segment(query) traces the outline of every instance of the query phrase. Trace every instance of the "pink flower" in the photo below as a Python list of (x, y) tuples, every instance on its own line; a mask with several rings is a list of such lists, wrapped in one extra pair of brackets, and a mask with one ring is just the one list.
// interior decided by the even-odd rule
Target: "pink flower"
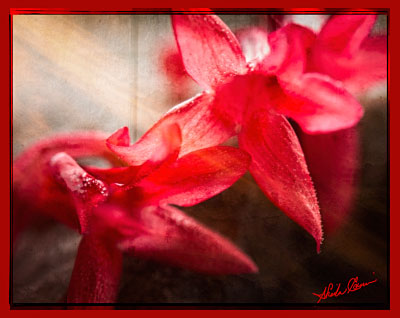
[[(315, 192), (299, 142), (291, 126), (284, 116), (291, 117), (299, 123), (303, 130), (309, 133), (325, 133), (351, 127), (357, 123), (363, 114), (363, 110), (357, 101), (336, 82), (325, 76), (314, 73), (303, 74), (306, 61), (304, 47), (313, 39), (294, 24), (279, 30), (267, 38), (259, 34), (255, 36), (258, 46), (249, 55), (244, 47), (246, 56), (253, 56), (254, 59), (246, 61), (237, 39), (225, 24), (215, 15), (173, 15), (172, 19), (176, 40), (187, 72), (205, 91), (192, 99), (171, 109), (148, 133), (164, 122), (176, 122), (182, 130), (182, 153), (188, 152), (207, 146), (217, 145), (234, 135), (238, 135), (239, 147), (247, 151), (252, 157), (250, 171), (265, 194), (292, 219), (308, 231), (316, 239), (318, 251), (322, 238), (320, 214)], [(270, 47), (270, 55), (261, 42), (263, 38)]]
[[(14, 165), (15, 181), (14, 186), (17, 203), (22, 195), (28, 207), (29, 201), (44, 213), (53, 217), (79, 231), (82, 237), (71, 279), (67, 297), (68, 302), (78, 303), (111, 302), (116, 300), (122, 268), (123, 253), (155, 260), (201, 272), (215, 274), (227, 274), (253, 272), (258, 270), (255, 264), (242, 252), (230, 242), (170, 205), (192, 206), (217, 194), (229, 187), (246, 172), (250, 161), (249, 155), (239, 149), (221, 146), (202, 149), (180, 156), (181, 134), (178, 125), (161, 125), (150, 133), (150, 139), (143, 138), (133, 145), (129, 145), (129, 134), (127, 128), (122, 128), (101, 144), (97, 138), (101, 135), (90, 133), (81, 138), (80, 134), (58, 137), (44, 141), (25, 151)], [(89, 155), (99, 155), (110, 159), (116, 164), (118, 159), (128, 165), (110, 168), (82, 167), (73, 159)], [(25, 180), (26, 173), (35, 179)]]

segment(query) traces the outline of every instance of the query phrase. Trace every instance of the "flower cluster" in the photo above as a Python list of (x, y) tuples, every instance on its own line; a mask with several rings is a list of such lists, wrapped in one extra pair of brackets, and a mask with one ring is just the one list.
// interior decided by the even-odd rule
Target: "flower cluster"
[[(172, 15), (172, 24), (184, 71), (175, 70), (176, 80), (187, 73), (203, 88), (203, 92), (171, 109), (135, 143), (131, 144), (126, 126), (109, 136), (99, 132), (78, 132), (50, 137), (25, 150), (13, 163), (14, 237), (39, 215), (49, 216), (78, 231), (82, 235), (67, 295), (68, 303), (110, 303), (116, 300), (124, 254), (155, 260), (210, 274), (231, 274), (257, 272), (257, 267), (251, 259), (229, 241), (186, 215), (175, 206), (193, 206), (218, 194), (228, 188), (248, 170), (266, 196), (288, 216), (314, 237), (319, 252), (323, 236), (319, 200), (323, 209), (332, 197), (332, 188), (340, 158), (356, 158), (357, 137), (354, 128), (363, 115), (363, 108), (354, 96), (378, 81), (386, 78), (386, 38), (368, 36), (375, 20), (375, 15), (341, 15), (330, 18), (318, 33), (291, 22), (270, 33), (260, 28), (243, 29), (237, 36), (215, 15)], [(79, 164), (79, 158), (93, 156), (107, 159), (112, 167), (104, 168)], [(219, 145), (236, 135), (239, 148)], [(323, 147), (331, 147), (333, 157), (320, 158)], [(292, 119), (300, 128), (297, 135), (288, 118)], [(344, 178), (339, 174), (336, 185)]]

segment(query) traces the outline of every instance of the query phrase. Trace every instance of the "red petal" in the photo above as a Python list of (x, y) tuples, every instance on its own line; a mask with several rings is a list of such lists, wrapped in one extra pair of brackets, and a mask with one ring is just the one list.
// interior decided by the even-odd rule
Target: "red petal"
[(111, 137), (107, 139), (107, 146), (117, 155), (127, 163), (132, 166), (138, 166), (142, 165), (147, 161), (149, 161), (149, 169), (156, 167), (165, 161), (174, 161), (179, 153), (182, 140), (179, 126), (175, 123), (170, 123), (164, 122), (164, 123), (149, 131), (136, 143), (132, 145), (119, 143), (119, 136), (129, 132), (126, 127), (123, 128), (114, 133)]
[(356, 173), (359, 167), (359, 139), (357, 127), (329, 134), (311, 135), (299, 132), (302, 146), (315, 187), (319, 201), (325, 232), (328, 234), (332, 232), (343, 223), (353, 207), (356, 191)]
[(343, 81), (347, 89), (354, 93), (361, 93), (376, 83), (387, 78), (387, 40), (386, 36), (374, 37), (367, 37), (370, 30), (374, 23), (376, 16), (372, 15), (361, 15), (355, 16), (351, 15), (347, 16), (335, 16), (326, 24), (318, 36), (310, 55), (308, 70), (312, 72), (318, 72), (326, 74), (335, 79)]
[[(204, 92), (176, 106), (169, 111), (150, 129), (155, 129), (159, 125), (169, 123), (175, 123), (179, 125), (182, 137), (182, 142), (180, 156), (182, 156), (196, 150), (213, 146), (218, 145), (235, 135), (235, 125), (224, 117), (215, 112), (215, 108), (218, 108), (214, 95)], [(145, 135), (143, 138), (150, 137)]]
[(107, 143), (117, 146), (124, 146), (126, 147), (130, 145), (130, 139), (128, 126), (127, 128), (126, 126), (118, 130), (109, 137), (107, 139)]
[(246, 172), (250, 162), (249, 156), (238, 148), (220, 146), (199, 150), (186, 155), (179, 159), (171, 165), (163, 167), (144, 179), (137, 185), (143, 188), (149, 200), (154, 203), (162, 201), (182, 206), (191, 206), (210, 198), (221, 192), (232, 185), (235, 182)]
[(108, 190), (104, 183), (90, 175), (77, 164), (75, 160), (65, 153), (58, 153), (52, 157), (50, 164), (53, 168), (56, 177), (62, 180), (62, 181), (66, 186), (73, 197), (76, 206), (80, 227), (80, 231), (84, 234), (88, 228), (88, 220), (91, 215), (92, 209), (100, 203), (105, 201), (108, 195)]
[(114, 246), (106, 245), (103, 241), (91, 236), (83, 236), (78, 251), (69, 286), (67, 298), (68, 303), (111, 303), (116, 301), (118, 292), (118, 287), (122, 270), (122, 253)]
[(237, 76), (225, 84), (218, 87), (215, 92), (215, 103), (211, 106), (214, 114), (220, 118), (224, 118), (228, 121), (235, 124), (239, 128), (242, 123), (244, 113), (250, 109), (267, 106), (272, 99), (276, 99), (277, 91), (282, 95), (282, 93), (275, 76), (266, 76), (263, 74), (256, 72), (251, 72), (242, 76)]
[(241, 51), (240, 46), (236, 38), (228, 27), (215, 15), (172, 15), (172, 22), (177, 43), (187, 72), (197, 83), (205, 89), (209, 89), (214, 87), (234, 74), (242, 74), (246, 72), (246, 63)]
[(170, 81), (177, 82), (183, 84), (185, 80), (190, 79), (188, 75), (185, 70), (182, 60), (181, 56), (177, 48), (175, 41), (173, 42), (164, 44), (163, 48), (161, 50), (159, 58), (161, 66), (163, 71), (168, 77)]
[(105, 141), (107, 137), (107, 133), (92, 131), (86, 132), (76, 132), (72, 133), (56, 134), (49, 138), (43, 139), (21, 153), (13, 164), (14, 173), (24, 173), (35, 170), (39, 166), (46, 162), (55, 154), (59, 152), (66, 152), (71, 156), (75, 158), (95, 156), (104, 157), (111, 160), (115, 160), (115, 158), (106, 146)]
[(285, 83), (281, 82), (282, 88), (288, 97), (282, 99), (275, 105), (278, 111), (296, 120), (305, 132), (312, 134), (332, 132), (342, 129), (349, 128), (357, 124), (363, 115), (363, 109), (357, 100), (344, 89), (340, 83), (320, 74), (308, 73), (303, 76), (296, 81)]
[(252, 156), (252, 163), (249, 170), (258, 184), (271, 201), (275, 204), (292, 219), (304, 228), (315, 238), (318, 251), (322, 240), (322, 229), (319, 208), (314, 189), (299, 142), (292, 128), (286, 119), (281, 115), (277, 115), (261, 110), (248, 115), (247, 119), (239, 136), (239, 145)]
[(289, 80), (295, 78), (303, 73), (306, 66), (307, 58), (307, 51), (312, 45), (315, 39), (315, 35), (314, 32), (307, 28), (294, 24), (288, 24), (269, 35), (269, 43), (271, 47), (271, 53), (265, 57), (258, 67), (262, 71), (268, 74), (275, 74), (281, 77)]
[(19, 234), (29, 226), (36, 226), (48, 222), (48, 217), (56, 220), (74, 229), (78, 230), (79, 226), (73, 202), (69, 194), (65, 192), (65, 188), (56, 182), (53, 176), (47, 173), (35, 178), (30, 185), (25, 179), (26, 183), (22, 186), (13, 185), (13, 217), (12, 221), (13, 225), (13, 243), (18, 238)]
[(83, 168), (89, 173), (96, 178), (101, 180), (109, 184), (115, 183), (124, 184), (128, 184), (133, 182), (137, 179), (139, 171), (140, 171), (140, 167), (134, 166), (124, 167), (106, 168), (102, 168), (87, 166)]
[(196, 271), (214, 274), (234, 274), (254, 272), (258, 271), (256, 265), (241, 251), (230, 242), (214, 232), (198, 223), (176, 208), (166, 206), (162, 208), (150, 207), (142, 211), (140, 215), (140, 222), (152, 232), (146, 235), (142, 235), (134, 239), (126, 240), (122, 245), (124, 249), (131, 250), (134, 255), (167, 263)]
[(346, 88), (350, 91), (356, 94), (359, 94), (365, 91), (369, 88), (382, 81), (387, 80), (387, 36), (378, 36), (380, 37), (367, 38), (363, 43), (360, 49), (353, 59), (349, 60), (343, 59), (341, 64), (339, 65), (347, 76), (342, 79)]
[[(93, 210), (90, 226), (90, 234), (103, 239), (110, 243), (116, 244), (122, 240), (129, 238), (131, 239), (137, 237), (138, 235), (149, 234), (150, 230), (143, 224), (139, 223), (133, 216), (137, 213), (136, 210), (141, 208), (133, 207), (130, 203), (136, 198), (130, 198), (125, 206), (120, 197), (114, 199), (115, 203), (106, 203)], [(126, 198), (126, 196), (130, 194), (122, 189), (119, 195)]]
[(180, 152), (180, 156), (195, 150), (217, 145), (223, 142), (235, 134), (234, 126), (223, 118), (215, 114), (211, 107), (214, 102), (214, 96), (211, 94), (203, 93), (183, 103), (176, 106), (169, 111), (132, 146), (124, 148), (111, 146), (113, 150), (130, 163), (136, 165), (141, 164), (150, 158), (151, 154), (158, 151), (160, 146), (159, 140), (163, 127), (174, 124), (178, 124), (181, 132), (182, 142)]
[(43, 139), (27, 149), (17, 157), (13, 164), (13, 200), (18, 203), (13, 205), (14, 224), (19, 226), (28, 223), (24, 221), (32, 217), (36, 218), (37, 213), (49, 216), (71, 227), (75, 228), (79, 227), (72, 201), (69, 194), (64, 191), (64, 187), (58, 184), (49, 170), (48, 163), (50, 159), (54, 154), (64, 151), (76, 158), (82, 157), (95, 156), (103, 157), (113, 161), (117, 160), (114, 155), (109, 151), (105, 144), (107, 134), (100, 132), (77, 132), (71, 133), (56, 134), (49, 138)]
[(376, 20), (376, 15), (333, 15), (323, 27), (318, 35), (315, 46), (321, 47), (325, 50), (329, 50), (349, 57), (355, 53), (360, 48), (361, 44), (368, 35)]

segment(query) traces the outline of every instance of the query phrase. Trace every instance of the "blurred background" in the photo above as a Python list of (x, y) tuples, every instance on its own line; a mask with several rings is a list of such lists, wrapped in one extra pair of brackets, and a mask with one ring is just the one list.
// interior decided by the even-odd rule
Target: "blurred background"
[[(317, 300), (313, 293), (320, 294), (330, 282), (345, 285), (350, 278), (359, 276), (359, 283), (378, 279), (377, 283), (350, 294), (325, 300), (321, 303), (353, 304), (362, 306), (388, 304), (388, 186), (387, 85), (383, 82), (359, 97), (366, 114), (356, 129), (360, 139), (360, 146), (351, 205), (332, 230), (326, 231), (321, 253), (316, 253), (314, 239), (271, 204), (248, 174), (223, 193), (197, 206), (183, 209), (190, 215), (227, 237), (240, 247), (253, 259), (260, 269), (259, 274), (226, 276), (207, 276), (140, 259), (125, 258), (118, 303), (167, 303), (290, 304), (315, 304)], [(38, 140), (55, 132), (79, 130), (101, 130), (111, 133), (124, 125), (129, 127), (132, 139), (136, 140), (170, 108), (202, 90), (182, 72), (168, 15), (13, 15), (13, 153), (14, 159), (26, 147)], [(79, 235), (59, 224), (51, 223), (44, 226), (27, 230), (20, 236), (13, 249), (13, 301), (17, 303), (51, 303), (64, 301), (79, 241)], [(269, 31), (282, 21), (282, 16), (239, 15), (219, 15), (234, 32), (248, 26), (258, 26)], [(328, 15), (295, 15), (292, 20), (318, 30)], [(373, 33), (387, 34), (387, 18), (383, 15), (378, 17)], [(324, 219), (330, 217), (322, 211)]]

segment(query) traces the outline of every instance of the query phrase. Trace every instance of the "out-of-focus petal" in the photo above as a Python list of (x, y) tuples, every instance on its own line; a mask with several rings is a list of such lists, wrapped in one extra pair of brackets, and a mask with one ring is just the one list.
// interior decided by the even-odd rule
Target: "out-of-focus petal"
[(172, 22), (177, 43), (187, 72), (199, 85), (205, 89), (209, 89), (224, 81), (231, 76), (235, 74), (242, 74), (246, 72), (246, 63), (239, 44), (235, 36), (220, 18), (214, 15), (172, 15)]
[(37, 218), (38, 214), (48, 216), (57, 220), (75, 229), (79, 227), (72, 201), (69, 194), (64, 191), (64, 187), (57, 183), (50, 171), (48, 163), (51, 157), (59, 152), (66, 152), (73, 157), (77, 158), (86, 157), (101, 157), (107, 159), (112, 162), (117, 162), (117, 158), (112, 153), (104, 144), (108, 134), (101, 132), (89, 131), (87, 132), (61, 133), (42, 140), (29, 147), (17, 157), (13, 164), (13, 200), (15, 203), (13, 206), (13, 223), (16, 231), (20, 231), (32, 221)]
[(144, 226), (152, 232), (145, 235), (141, 235), (133, 239), (127, 239), (121, 245), (124, 250), (131, 251), (135, 256), (151, 259), (196, 271), (214, 274), (234, 274), (254, 272), (259, 271), (251, 259), (226, 239), (200, 224), (177, 209), (169, 206), (161, 207), (149, 207), (143, 210), (136, 216)]
[(355, 98), (343, 88), (342, 84), (329, 78), (329, 77), (314, 73), (309, 73), (300, 77), (298, 80), (286, 83), (280, 82), (286, 97), (282, 98), (274, 105), (279, 112), (296, 120), (305, 132), (312, 134), (333, 132), (342, 129), (349, 128), (357, 124), (363, 115), (363, 108)]
[(353, 59), (349, 60), (343, 59), (338, 61), (341, 63), (338, 66), (343, 70), (342, 74), (347, 75), (341, 79), (343, 80), (346, 89), (355, 94), (359, 94), (364, 92), (368, 89), (376, 84), (387, 80), (387, 37), (385, 36), (369, 37), (363, 42), (360, 49)]
[(160, 57), (160, 62), (162, 69), (166, 74), (170, 80), (181, 82), (184, 80), (189, 78), (186, 72), (179, 52), (174, 42), (165, 44), (161, 52)]
[(271, 48), (271, 53), (264, 58), (260, 63), (258, 67), (259, 70), (268, 74), (275, 74), (278, 76), (288, 80), (295, 78), (303, 73), (305, 69), (307, 61), (307, 51), (312, 45), (315, 39), (315, 35), (313, 31), (305, 27), (291, 23), (270, 34), (269, 35), (269, 44)]
[(78, 165), (74, 159), (65, 153), (61, 152), (53, 156), (50, 161), (50, 165), (54, 170), (54, 176), (64, 183), (74, 200), (77, 211), (76, 211), (79, 221), (81, 234), (87, 232), (89, 219), (93, 208), (97, 207), (97, 205), (106, 200), (108, 195), (108, 190), (106, 186), (102, 181), (95, 178), (89, 174)]
[(310, 52), (307, 70), (310, 72), (317, 72), (326, 74), (335, 79), (342, 81), (347, 89), (354, 94), (358, 94), (362, 93), (375, 84), (387, 78), (387, 36), (379, 36), (367, 37), (376, 19), (376, 15), (339, 15), (331, 18), (326, 24), (318, 36)]
[(268, 198), (293, 220), (305, 229), (314, 237), (317, 244), (318, 251), (322, 240), (322, 230), (320, 213), (316, 196), (301, 147), (294, 131), (284, 116), (272, 113), (268, 110), (261, 110), (257, 112), (249, 113), (239, 136), (239, 145), (252, 156), (252, 163), (249, 170), (257, 183)]
[[(64, 187), (57, 182), (52, 174), (48, 171), (42, 175), (36, 177), (37, 170), (30, 185), (26, 179), (24, 186), (13, 186), (13, 217), (12, 221), (13, 229), (12, 237), (14, 243), (20, 234), (25, 229), (31, 226), (36, 226), (47, 223), (50, 218), (56, 220), (69, 227), (74, 229), (79, 230), (79, 222), (77, 218), (73, 201), (69, 194), (66, 192)], [(30, 174), (25, 177), (30, 178), (34, 174)]]
[(245, 173), (250, 163), (250, 158), (247, 153), (237, 148), (221, 146), (217, 146), (196, 151), (183, 156), (171, 165), (164, 166), (143, 180), (137, 185), (143, 188), (149, 201), (156, 203), (161, 201), (182, 206), (191, 206), (210, 198), (221, 192), (232, 185), (235, 182)]
[(110, 151), (106, 146), (105, 141), (108, 136), (106, 133), (94, 131), (90, 131), (86, 132), (80, 132), (56, 134), (51, 137), (43, 139), (27, 149), (17, 157), (13, 164), (13, 173), (15, 174), (19, 173), (24, 174), (30, 171), (34, 171), (45, 162), (46, 162), (55, 154), (59, 152), (66, 152), (71, 156), (75, 158), (86, 157), (103, 157), (107, 159), (114, 160), (114, 157)]
[(376, 20), (376, 15), (351, 15), (333, 15), (322, 28), (315, 42), (315, 48), (318, 49), (328, 50), (345, 56), (350, 57), (357, 52), (365, 38), (367, 37)]
[(249, 27), (234, 32), (238, 39), (247, 62), (254, 61), (261, 61), (270, 51), (268, 40), (268, 33), (263, 28), (255, 27)]
[(325, 233), (330, 234), (342, 224), (346, 221), (346, 218), (351, 211), (354, 204), (356, 192), (356, 177), (359, 166), (359, 136), (357, 127), (352, 128), (328, 134), (312, 135), (305, 134), (299, 130), (299, 137), (316, 191), (320, 206)]
[(68, 290), (67, 299), (67, 303), (111, 303), (116, 301), (118, 291), (118, 287), (122, 270), (122, 252), (115, 246), (93, 236), (88, 235), (83, 237), (80, 243)]

